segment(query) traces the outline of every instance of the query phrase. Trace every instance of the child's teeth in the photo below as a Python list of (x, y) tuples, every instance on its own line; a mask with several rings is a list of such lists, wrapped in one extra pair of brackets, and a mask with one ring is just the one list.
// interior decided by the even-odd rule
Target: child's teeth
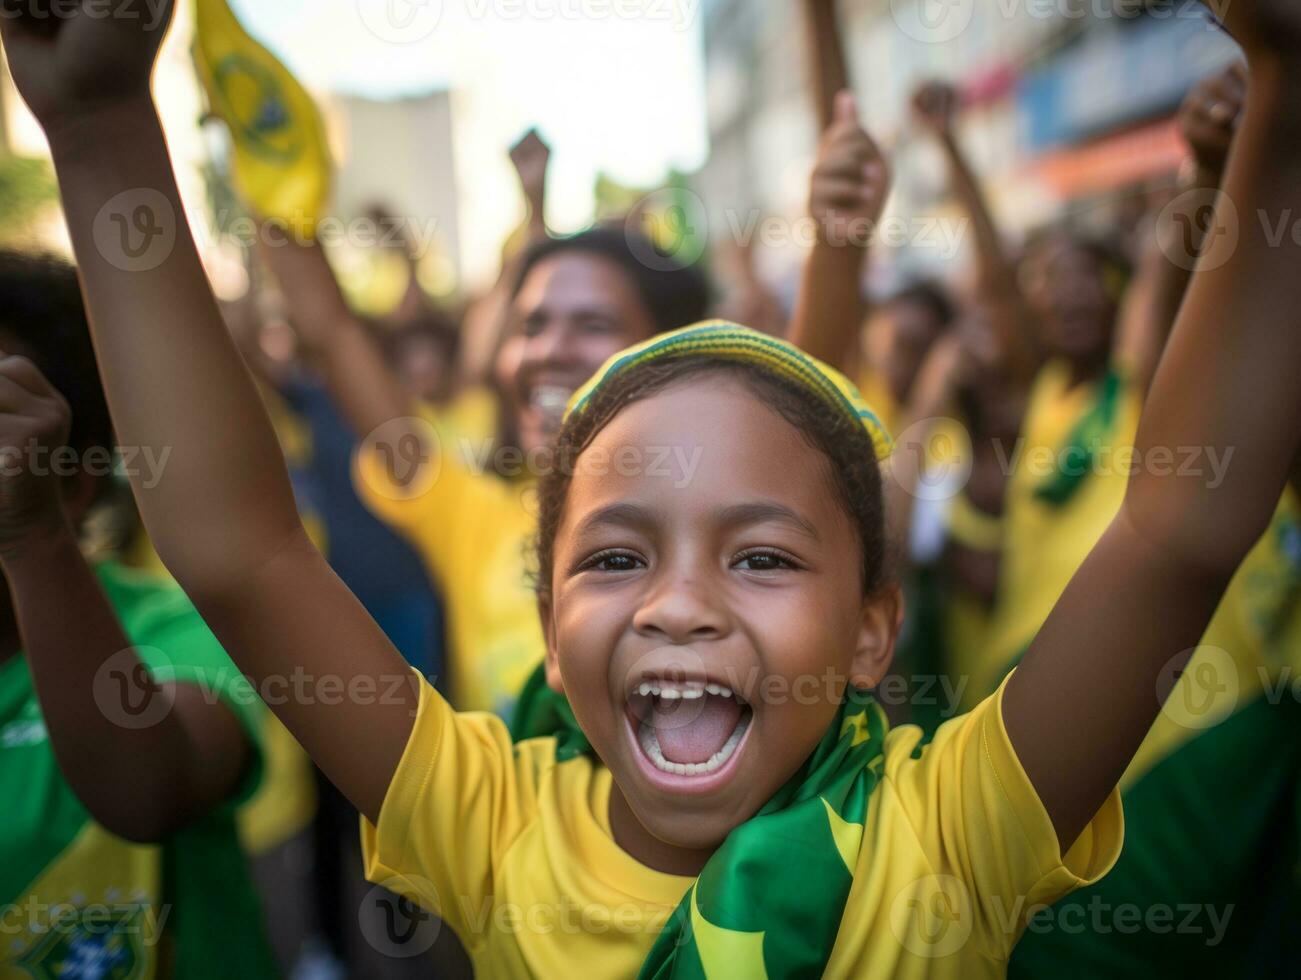
[(681, 691), (681, 697), (684, 699), (699, 699), (703, 697), (705, 693), (703, 689), (699, 688), (686, 688)]
[(642, 750), (656, 768), (664, 772), (681, 776), (695, 776), (708, 774), (718, 770), (728, 761), (740, 743), (749, 725), (750, 715), (745, 713), (725, 743), (709, 760), (703, 763), (685, 764), (671, 762), (664, 756), (654, 727), (644, 722), (639, 726), (638, 737)]
[(658, 692), (657, 692), (660, 697), (671, 700), (674, 699), (678, 699), (682, 697), (681, 691), (673, 688), (665, 688)]
[(639, 696), (648, 696), (652, 693), (653, 689), (652, 685), (648, 683), (642, 683), (638, 689)]

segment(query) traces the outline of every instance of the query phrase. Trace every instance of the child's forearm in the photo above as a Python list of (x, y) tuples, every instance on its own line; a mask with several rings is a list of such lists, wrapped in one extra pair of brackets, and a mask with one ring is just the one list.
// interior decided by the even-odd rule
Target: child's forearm
[(120, 441), (127, 445), (152, 447), (168, 464), (156, 483), (133, 477), (133, 486), (147, 530), (168, 567), (189, 591), (216, 591), (241, 579), (301, 528), (279, 446), (246, 367), (221, 318), (189, 232), (156, 113), (148, 99), (114, 104), (49, 134), (67, 218), (92, 321), (96, 348)]
[[(21, 547), (5, 555), (4, 572), (15, 607), (22, 643), (60, 770), (87, 810), (110, 831), (134, 841), (157, 842), (220, 803), (234, 791), (249, 759), (247, 738), (232, 714), (222, 705), (194, 698), (177, 705), (175, 691), (165, 692), (148, 676), (67, 524), (28, 536)], [(211, 751), (201, 753), (191, 735), (196, 729)]]
[[(1125, 507), (1135, 525), (1146, 530), (1192, 568), (1202, 568), (1215, 577), (1230, 574), (1269, 522), (1298, 446), (1301, 388), (1296, 382), (1301, 356), (1301, 333), (1294, 320), (1301, 305), (1301, 247), (1288, 237), (1271, 242), (1268, 228), (1301, 205), (1301, 160), (1294, 150), (1301, 122), (1270, 67), (1257, 71), (1245, 120), (1232, 156), (1220, 206), (1200, 270), (1192, 282), (1153, 385), (1135, 446), (1140, 459), (1165, 448), (1215, 450), (1231, 461), (1218, 485), (1141, 467), (1131, 481)], [(1236, 215), (1236, 233), (1229, 232), (1230, 208)]]
[(953, 131), (947, 130), (940, 134), (939, 141), (949, 168), (954, 193), (970, 221), (980, 292), (995, 313), (992, 319), (997, 330), (1003, 361), (1012, 377), (1024, 382), (1034, 374), (1036, 361), (1015, 266), (1003, 242), (988, 202), (977, 178)]
[(791, 325), (790, 341), (807, 353), (851, 375), (856, 374), (860, 366), (859, 333), (867, 308), (862, 286), (862, 277), (868, 250), (856, 245), (833, 245), (818, 241), (811, 251), (806, 263)]
[[(243, 670), (259, 682), (302, 672), (309, 683), (339, 683), (349, 690), (386, 691), (386, 697), (289, 697), (273, 707), (320, 767), (364, 814), (375, 819), (410, 730), (416, 697), (406, 665), (362, 607), (333, 574), (303, 532), (277, 440), (249, 374), (219, 314), (185, 222), (157, 116), (147, 99), (117, 104), (109, 111), (80, 116), (73, 127), (49, 134), (110, 406), (123, 444), (151, 446), (168, 452), (166, 469), (154, 485), (135, 478), (133, 487), (145, 524), (162, 558)], [(104, 243), (101, 214), (121, 210), (176, 235), (153, 269), (123, 272), (121, 255)], [(118, 195), (153, 212), (137, 212), (113, 203)]]
[(851, 87), (845, 51), (837, 16), (835, 0), (804, 0), (804, 14), (811, 63), (810, 67), (819, 132), (825, 131), (832, 123), (834, 114), (834, 103), (837, 93)]

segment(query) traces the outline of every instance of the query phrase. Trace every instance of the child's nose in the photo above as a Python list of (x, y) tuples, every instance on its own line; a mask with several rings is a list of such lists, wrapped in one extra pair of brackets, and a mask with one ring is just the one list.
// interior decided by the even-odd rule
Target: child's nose
[(727, 631), (728, 615), (720, 599), (702, 578), (694, 576), (675, 576), (658, 584), (652, 593), (648, 595), (634, 617), (633, 625), (639, 632), (664, 638), (675, 645), (721, 637)]

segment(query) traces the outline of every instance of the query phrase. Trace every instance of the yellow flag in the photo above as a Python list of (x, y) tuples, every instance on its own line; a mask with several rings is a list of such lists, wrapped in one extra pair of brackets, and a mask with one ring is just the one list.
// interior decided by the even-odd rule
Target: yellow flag
[(328, 204), (331, 188), (332, 168), (323, 120), (312, 98), (280, 61), (246, 32), (225, 0), (196, 0), (196, 37), (193, 57), (213, 111), (228, 125), (234, 142), (233, 179), (240, 196), (260, 217), (285, 221), (298, 232), (311, 235)]

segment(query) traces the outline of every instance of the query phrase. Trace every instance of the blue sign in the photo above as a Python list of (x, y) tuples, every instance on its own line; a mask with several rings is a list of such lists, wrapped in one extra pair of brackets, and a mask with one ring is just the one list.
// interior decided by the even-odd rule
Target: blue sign
[(1190, 3), (1164, 8), (1164, 16), (1148, 15), (1135, 21), (1104, 25), (1085, 35), (1079, 46), (1069, 49), (1039, 69), (1029, 71), (1018, 83), (1018, 100), (1031, 150), (1039, 151), (1055, 145), (1075, 143), (1117, 127), (1175, 109), (1192, 85), (1223, 67), (1239, 54), (1236, 45)]

